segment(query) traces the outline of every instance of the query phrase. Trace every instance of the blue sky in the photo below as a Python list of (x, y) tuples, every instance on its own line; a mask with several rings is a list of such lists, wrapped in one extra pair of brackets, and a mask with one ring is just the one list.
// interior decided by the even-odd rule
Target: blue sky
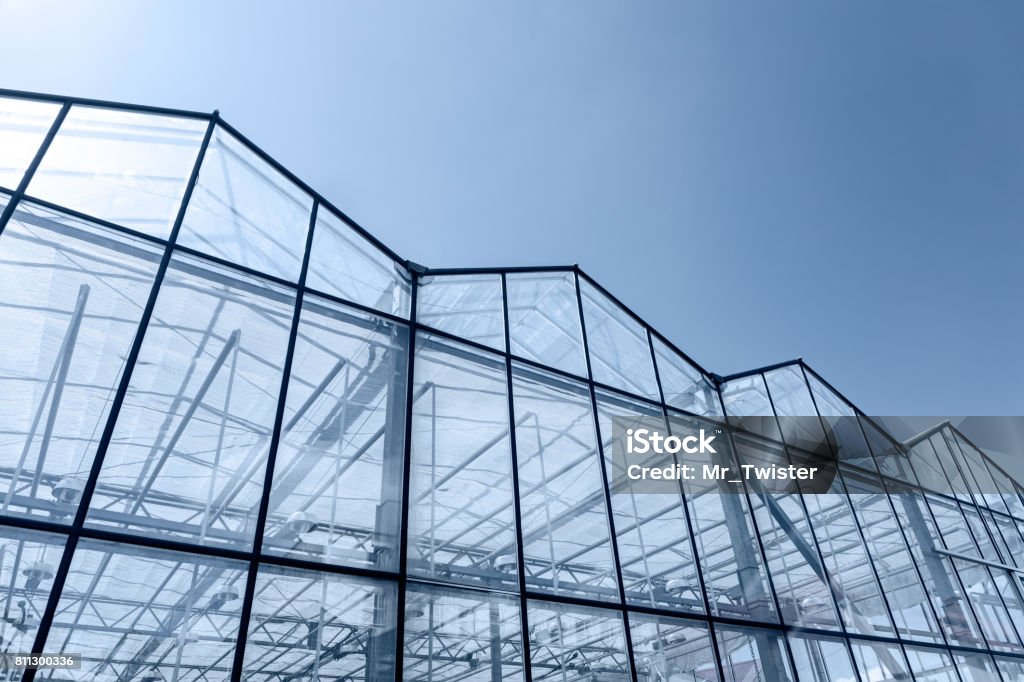
[(220, 112), (223, 116), (402, 255), (430, 266), (578, 264), (711, 371), (723, 374), (801, 356), (866, 411), (875, 414), (1024, 414), (1024, 360), (1021, 353), (1024, 225), (1024, 4), (1009, 2), (790, 3), (624, 2), (218, 3), (191, 1), (106, 4), (0, 0), (0, 86)]

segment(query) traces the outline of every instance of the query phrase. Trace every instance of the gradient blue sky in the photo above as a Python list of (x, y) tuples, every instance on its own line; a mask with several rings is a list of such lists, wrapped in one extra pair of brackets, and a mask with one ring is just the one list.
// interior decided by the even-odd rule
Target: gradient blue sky
[(1024, 237), (1024, 4), (923, 1), (834, 3), (606, 2), (236, 2), (54, 3), (38, 0), (0, 0), (0, 86), (203, 110), (221, 109), (222, 115), (405, 257), (432, 266), (567, 264), (575, 262), (711, 371), (723, 374), (801, 356), (866, 411), (875, 414), (1024, 414), (1024, 361), (1021, 350)]

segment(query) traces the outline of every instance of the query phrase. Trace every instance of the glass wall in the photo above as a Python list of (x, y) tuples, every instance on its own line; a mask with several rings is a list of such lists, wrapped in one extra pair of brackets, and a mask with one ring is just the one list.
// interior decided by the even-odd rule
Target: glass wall
[[(565, 682), (1006, 681), (1024, 679), (1024, 501), (1021, 486), (948, 423), (899, 444), (801, 361), (723, 379), (704, 370), (576, 268), (431, 270), (402, 260), (225, 124), (198, 113), (109, 107), (0, 92), (0, 587), (4, 593), (0, 637), (5, 650), (80, 653), (78, 669), (28, 671), (24, 680), (375, 680), (560, 680)], [(657, 492), (630, 482), (614, 455), (627, 425), (717, 432), (713, 464), (798, 463), (827, 451), (838, 464), (823, 489), (683, 482)]]

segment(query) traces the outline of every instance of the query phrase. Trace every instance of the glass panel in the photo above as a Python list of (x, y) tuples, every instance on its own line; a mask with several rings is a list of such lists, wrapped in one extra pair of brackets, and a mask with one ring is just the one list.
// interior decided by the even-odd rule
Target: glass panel
[(217, 128), (209, 145), (178, 239), (178, 243), (246, 267), (293, 281), (298, 278), (312, 209), (312, 198), (225, 130)]
[(734, 379), (722, 384), (721, 388), (724, 407), (730, 425), (777, 441), (781, 440), (778, 424), (761, 373), (750, 376)]
[(411, 583), (408, 589), (405, 614), (404, 667), (402, 678), (406, 680), (440, 681), (445, 680), (464, 680), (479, 682), (524, 679), (519, 601), (514, 598), (499, 594), (432, 587)]
[(897, 644), (851, 640), (851, 646), (861, 678), (865, 682), (887, 682), (897, 680), (909, 680), (913, 679), (908, 672), (908, 667), (903, 653)]
[(0, 237), (0, 396), (0, 480), (3, 514), (41, 514), (56, 522), (70, 523), (78, 506), (112, 400), (150, 292), (162, 251), (150, 244), (22, 202)]
[(840, 461), (873, 471), (877, 470), (855, 412), (847, 403), (827, 387), (811, 373), (807, 372), (808, 381), (818, 412), (826, 426), (826, 434), (837, 453)]
[(784, 440), (787, 444), (813, 452), (820, 452), (824, 441), (822, 426), (801, 369), (799, 365), (790, 365), (767, 373), (764, 375), (775, 410), (778, 416)]
[(30, 195), (160, 238), (168, 237), (176, 217), (208, 124), (205, 120), (156, 115), (102, 108), (73, 106), (34, 176), (28, 191)]
[(944, 641), (936, 618), (916, 568), (917, 560), (909, 551), (900, 529), (900, 523), (894, 514), (877, 476), (843, 471), (849, 498), (864, 535), (871, 560), (877, 572), (886, 601), (900, 635), (905, 638), (936, 642)]
[(513, 388), (524, 550), (527, 584), (535, 590), (559, 594), (583, 594), (595, 599), (618, 601), (619, 597), (610, 543), (601, 464), (588, 389), (550, 375), (515, 365), (513, 371)]
[(1021, 659), (996, 656), (995, 659), (1002, 677), (1005, 682), (1019, 682), (1024, 680), (1024, 660)]
[[(822, 629), (839, 629), (839, 621), (827, 581), (799, 494), (773, 492), (759, 481), (749, 480), (750, 497), (768, 564), (769, 573), (782, 610), (782, 620), (787, 623)], [(790, 461), (782, 447), (742, 434), (737, 434), (734, 440), (740, 462), (771, 466), (788, 466)]]
[(395, 622), (397, 591), (394, 583), (340, 575), (261, 565), (257, 576), (244, 659), (242, 679), (275, 682), (282, 680), (341, 680), (383, 682), (394, 680)]
[(904, 529), (908, 544), (917, 564), (948, 639), (953, 643), (970, 646), (985, 646), (980, 630), (961, 587), (950, 559), (934, 550), (942, 548), (938, 533), (930, 516), (922, 496), (907, 489), (890, 488), (890, 495), (900, 526)]
[(417, 322), (502, 351), (505, 349), (502, 292), (500, 275), (428, 276), (420, 279), (417, 303)]
[(17, 189), (25, 172), (35, 156), (60, 108), (60, 104), (15, 98), (0, 97), (0, 185), (11, 190)]
[(579, 280), (586, 334), (593, 380), (655, 400), (660, 400), (647, 333), (643, 326), (616, 304), (609, 300), (585, 280)]
[(400, 524), (408, 366), (408, 330), (403, 326), (307, 295), (304, 301), (293, 357), (280, 443), (278, 448), (264, 540), (264, 551), (338, 564), (396, 570)]
[(909, 455), (902, 446), (890, 436), (874, 425), (873, 421), (861, 415), (860, 421), (871, 450), (881, 473), (895, 479), (916, 485), (918, 482), (911, 466)]
[(917, 647), (907, 647), (906, 652), (914, 679), (918, 682), (960, 682), (951, 657), (949, 653), (943, 650)]
[[(996, 669), (996, 665), (991, 656), (985, 654), (975, 653), (956, 652), (953, 656), (957, 670), (963, 682), (1002, 682)], [(1020, 679), (1024, 679), (1024, 662), (1021, 662)]]
[(578, 606), (572, 606), (529, 600), (528, 607), (529, 635), (531, 651), (531, 670), (533, 679), (566, 682), (581, 682), (585, 680), (608, 682), (629, 682), (631, 678), (629, 663), (625, 648), (625, 635), (621, 614), (615, 611)]
[[(1005, 510), (1004, 497), (999, 494), (1000, 489), (990, 472), (995, 469), (987, 465), (985, 455), (947, 428), (942, 433), (944, 441), (954, 454), (962, 463), (962, 467), (971, 478), (969, 488), (976, 493), (978, 503), (999, 510)], [(1017, 510), (1019, 503), (1015, 504), (1010, 499), (1011, 509)]]
[(499, 584), (511, 589), (517, 586), (517, 553), (505, 361), (488, 354), (421, 334), (417, 339), (413, 408), (408, 567), (411, 574), (461, 582)]
[(253, 278), (242, 277), (189, 257), (174, 256), (164, 281), (132, 377), (103, 466), (88, 517), (91, 524), (113, 526), (135, 533), (176, 538), (192, 542), (250, 547), (263, 484), (267, 450), (275, 415), (295, 295)]
[[(723, 617), (748, 618), (765, 622), (778, 622), (778, 616), (770, 591), (747, 497), (724, 479), (699, 478), (683, 482), (690, 518), (693, 526), (698, 554), (712, 613)], [(719, 439), (715, 443), (717, 453), (710, 457), (708, 464), (736, 469), (736, 459), (728, 440)], [(714, 424), (676, 415), (671, 418), (674, 429), (677, 421), (692, 434), (702, 429), (713, 430)]]
[(318, 209), (306, 285), (310, 287), (399, 317), (408, 318), (410, 311), (411, 290), (408, 274), (403, 266), (393, 260), (340, 218), (321, 205)]
[(748, 682), (752, 680), (767, 682), (795, 682), (786, 653), (782, 633), (769, 629), (716, 626), (716, 640), (725, 675), (725, 682)]
[(703, 416), (719, 417), (723, 414), (717, 390), (709, 379), (657, 337), (652, 338), (665, 403), (673, 407)]
[[(624, 486), (612, 489), (611, 497), (620, 563), (628, 602), (651, 607), (661, 606), (687, 611), (704, 612), (704, 605), (680, 489), (676, 494), (637, 491), (625, 471), (614, 469), (623, 462), (612, 456), (614, 433), (622, 434), (623, 430), (638, 425), (642, 419), (649, 425), (652, 418), (658, 420), (661, 432), (667, 433), (661, 413), (637, 402), (602, 392), (597, 397), (600, 432), (602, 437), (606, 469), (611, 481), (625, 481)], [(645, 460), (645, 465), (661, 467), (675, 465), (674, 455), (666, 454), (660, 460), (654, 455)], [(618, 418), (620, 430), (613, 432), (613, 418)]]
[[(999, 497), (994, 495), (995, 487), (989, 478), (986, 484), (979, 486), (978, 481), (983, 480), (987, 473), (980, 473), (985, 469), (983, 464), (976, 470), (966, 462), (955, 442), (950, 436), (948, 428), (944, 428), (929, 439), (935, 451), (943, 473), (950, 482), (948, 487), (939, 491), (949, 494), (950, 490), (956, 492), (958, 498), (968, 502), (973, 502), (977, 500), (980, 504), (985, 504), (985, 497), (982, 493), (986, 490), (993, 493), (993, 500), (996, 504), (995, 509), (1005, 510)], [(977, 493), (977, 497), (972, 496), (971, 492)]]
[(960, 475), (955, 463), (950, 459), (948, 449), (945, 453), (946, 457), (944, 461), (940, 459), (940, 455), (934, 448), (931, 440), (927, 438), (913, 445), (910, 449), (910, 461), (919, 482), (926, 489), (947, 494), (955, 493), (959, 496), (965, 496), (967, 491), (963, 479)]
[[(53, 580), (64, 549), (65, 537), (51, 534), (12, 528), (0, 527), (0, 589), (4, 594), (0, 634), (4, 652), (30, 652), (34, 650), (34, 640), (53, 585)], [(0, 679), (21, 679), (21, 671), (0, 672)]]
[(797, 634), (790, 634), (788, 638), (795, 662), (797, 676), (800, 682), (859, 682), (851, 661), (849, 652), (843, 639)]
[(574, 274), (570, 272), (551, 272), (547, 273), (511, 273), (506, 276), (510, 344), (512, 353), (539, 363), (581, 376), (587, 375)]
[[(75, 672), (75, 679), (104, 680), (110, 679), (161, 680), (227, 680), (230, 673), (248, 567), (242, 562), (82, 539), (77, 547), (44, 651), (82, 653), (82, 669)], [(64, 670), (39, 670), (36, 679), (67, 680)]]
[(636, 613), (629, 613), (632, 645), (639, 679), (655, 682), (719, 682), (720, 678), (707, 625), (695, 621)]
[[(804, 495), (803, 499), (830, 579), (831, 586), (847, 629), (853, 633), (891, 637), (895, 635), (882, 592), (876, 580), (871, 559), (861, 538), (861, 533), (840, 478), (836, 476), (828, 492)], [(880, 566), (883, 570), (890, 564), (886, 562)]]

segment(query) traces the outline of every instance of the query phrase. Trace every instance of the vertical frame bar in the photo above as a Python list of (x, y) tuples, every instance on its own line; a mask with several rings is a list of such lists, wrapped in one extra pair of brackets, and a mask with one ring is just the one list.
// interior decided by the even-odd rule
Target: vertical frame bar
[[(79, 540), (100, 473), (131, 379), (174, 249), (174, 244), (180, 231), (207, 150), (219, 117), (215, 112), (210, 118), (162, 258), (157, 270), (146, 305), (141, 316), (132, 346), (126, 358), (123, 372), (111, 405), (110, 410), (69, 534), (65, 549), (55, 574), (50, 596), (40, 620), (40, 625), (33, 644), (33, 652), (42, 652), (54, 619), (64, 585), (68, 576), (72, 559)], [(23, 682), (32, 682), (35, 678), (36, 670), (28, 669)], [(29, 179), (27, 172), (22, 184), (27, 186)], [(37, 160), (41, 161), (42, 154), (38, 154)]]
[(248, 631), (252, 610), (265, 530), (278, 451), (282, 434), (288, 390), (303, 305), (305, 286), (319, 207), (319, 201), (314, 198), (310, 216), (298, 282), (294, 307), (283, 367), (275, 418), (266, 464), (252, 547), (252, 558), (249, 564), (231, 673), (231, 682), (241, 682)]

